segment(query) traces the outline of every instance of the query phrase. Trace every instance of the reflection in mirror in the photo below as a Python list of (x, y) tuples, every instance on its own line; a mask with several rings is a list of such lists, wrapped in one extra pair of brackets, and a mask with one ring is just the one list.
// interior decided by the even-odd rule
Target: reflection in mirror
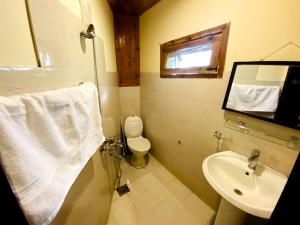
[(235, 62), (233, 68), (223, 105), (223, 109), (238, 112), (279, 124), (293, 128), (300, 129), (300, 106), (299, 102), (300, 90), (300, 62), (284, 62), (270, 61), (266, 62), (261, 61), (257, 62)]

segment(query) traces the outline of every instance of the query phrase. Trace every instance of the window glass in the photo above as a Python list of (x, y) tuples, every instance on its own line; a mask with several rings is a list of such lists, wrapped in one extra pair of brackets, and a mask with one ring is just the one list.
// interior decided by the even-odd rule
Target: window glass
[(211, 58), (213, 45), (209, 43), (207, 44), (203, 44), (192, 47), (179, 50), (174, 52), (168, 53), (168, 55), (166, 67), (168, 69), (183, 68), (196, 67), (204, 67), (210, 65)]
[(160, 77), (165, 78), (221, 78), (223, 73), (226, 53), (227, 44), (229, 32), (230, 23), (228, 23), (202, 31), (169, 41), (160, 45)]

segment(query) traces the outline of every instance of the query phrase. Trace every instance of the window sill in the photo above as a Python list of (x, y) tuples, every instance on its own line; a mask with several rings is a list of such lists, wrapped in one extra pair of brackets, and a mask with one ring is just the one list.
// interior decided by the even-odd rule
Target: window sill
[(211, 72), (209, 73), (203, 73), (199, 74), (189, 73), (180, 73), (164, 74), (160, 74), (160, 77), (163, 78), (222, 78), (222, 75), (217, 73), (218, 72)]

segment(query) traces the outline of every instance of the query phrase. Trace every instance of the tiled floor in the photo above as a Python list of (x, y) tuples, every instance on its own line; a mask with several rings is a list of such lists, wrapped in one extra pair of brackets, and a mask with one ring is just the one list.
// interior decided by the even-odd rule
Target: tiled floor
[(113, 201), (110, 213), (109, 220), (107, 225), (210, 225), (215, 212), (210, 208), (194, 194), (166, 169), (154, 158), (150, 155), (150, 161), (145, 169), (136, 169), (127, 164), (125, 161), (122, 161), (121, 166), (123, 170), (123, 175), (122, 184), (127, 183), (131, 191), (127, 194), (120, 197), (117, 192), (114, 192)]

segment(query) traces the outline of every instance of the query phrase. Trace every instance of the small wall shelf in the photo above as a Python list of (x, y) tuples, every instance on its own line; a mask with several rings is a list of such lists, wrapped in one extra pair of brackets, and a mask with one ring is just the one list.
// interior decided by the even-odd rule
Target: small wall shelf
[(300, 138), (295, 136), (290, 136), (289, 138), (275, 137), (268, 134), (266, 134), (261, 131), (256, 130), (248, 127), (246, 125), (243, 121), (240, 121), (239, 123), (231, 121), (232, 120), (226, 120), (224, 126), (227, 128), (243, 133), (259, 138), (265, 140), (284, 146), (295, 150), (300, 151)]

